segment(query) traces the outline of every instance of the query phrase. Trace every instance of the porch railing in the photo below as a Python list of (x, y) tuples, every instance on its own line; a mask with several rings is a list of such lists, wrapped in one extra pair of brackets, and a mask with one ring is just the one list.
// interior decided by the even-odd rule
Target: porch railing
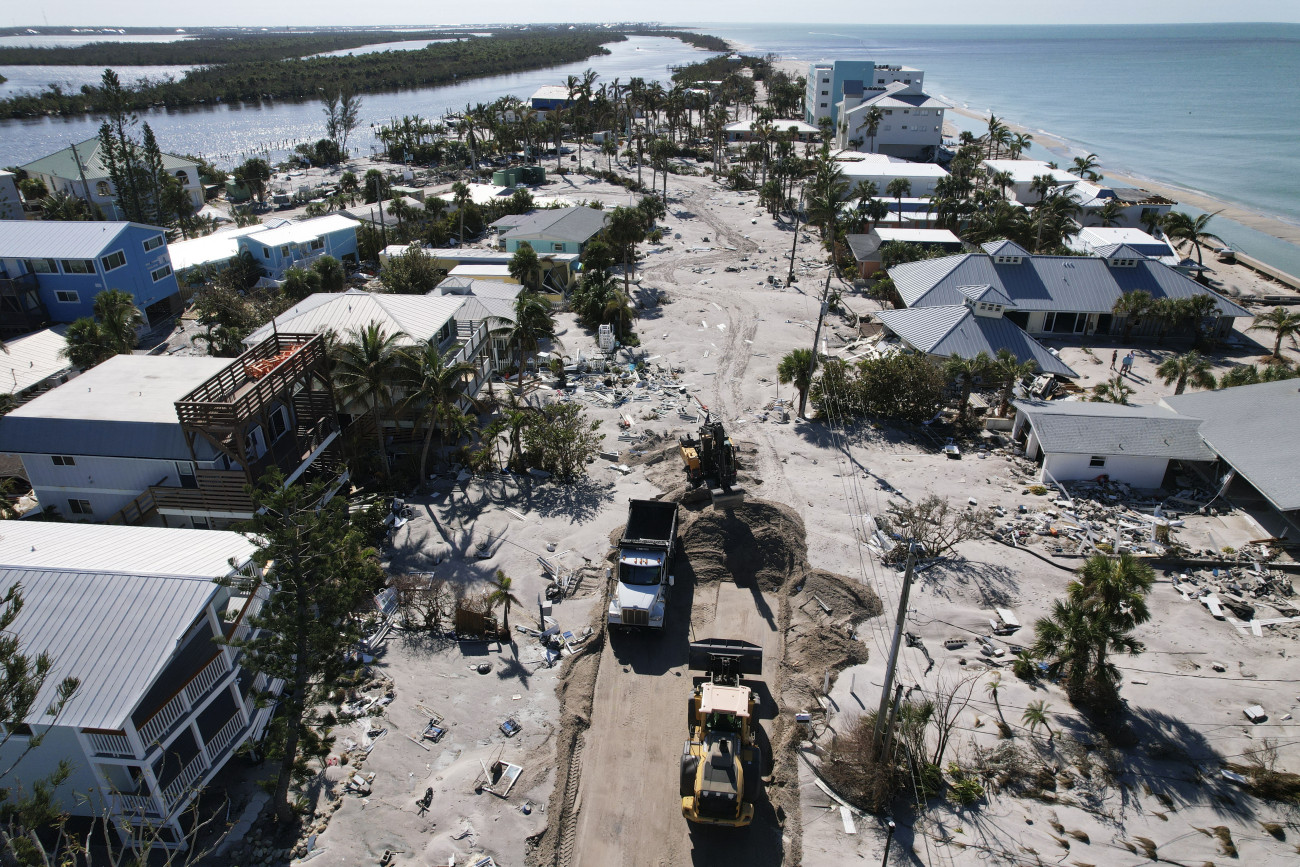
[(243, 718), (237, 713), (207, 742), (208, 754), (212, 757), (220, 756), (225, 750), (236, 738), (244, 728)]
[(130, 758), (135, 757), (136, 753), (129, 740), (124, 734), (116, 734), (93, 732), (86, 733), (95, 755), (120, 758)]
[(112, 812), (116, 815), (132, 819), (141, 818), (162, 818), (162, 813), (154, 797), (147, 795), (140, 795), (113, 793), (112, 798)]
[(201, 700), (220, 679), (232, 669), (225, 652), (219, 652), (174, 695), (140, 726), (139, 731), (146, 748), (161, 740), (173, 730), (179, 721), (183, 719), (196, 703)]
[(173, 812), (186, 796), (194, 790), (196, 781), (208, 770), (209, 765), (204, 755), (200, 752), (186, 765), (172, 782), (163, 789), (163, 799), (169, 814)]

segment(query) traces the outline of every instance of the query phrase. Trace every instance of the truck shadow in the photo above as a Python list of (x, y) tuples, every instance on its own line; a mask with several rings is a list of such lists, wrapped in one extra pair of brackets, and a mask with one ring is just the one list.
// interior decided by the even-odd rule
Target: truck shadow
[(691, 615), (695, 582), (695, 577), (686, 558), (679, 554), (674, 571), (675, 583), (669, 595), (664, 628), (658, 631), (648, 629), (640, 630), (609, 629), (609, 639), (616, 662), (638, 675), (661, 676), (676, 668), (678, 676), (685, 672), (689, 653)]

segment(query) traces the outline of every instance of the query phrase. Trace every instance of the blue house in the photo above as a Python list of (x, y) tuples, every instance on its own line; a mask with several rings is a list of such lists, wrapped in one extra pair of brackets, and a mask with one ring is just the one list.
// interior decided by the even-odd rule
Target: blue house
[(182, 309), (179, 288), (170, 263), (164, 229), (133, 222), (53, 222), (0, 220), (0, 327), (21, 318), (26, 325), (41, 312), (30, 307), (36, 302), (50, 322), (67, 322), (92, 315), (95, 295), (113, 288), (130, 294), (150, 326)]
[(359, 222), (336, 213), (321, 217), (295, 222), (286, 222), (274, 227), (241, 236), (236, 240), (239, 252), (248, 252), (270, 280), (277, 282), (283, 279), (285, 271), (293, 267), (309, 267), (313, 261), (327, 255), (344, 262), (356, 262), (358, 253), (356, 230)]
[(508, 253), (516, 252), (521, 244), (527, 243), (542, 257), (555, 254), (581, 254), (587, 242), (605, 228), (610, 218), (607, 212), (583, 206), (569, 208), (535, 211), (525, 215), (502, 217), (490, 225), (498, 230), (498, 239)]
[(559, 109), (568, 109), (571, 104), (570, 93), (567, 87), (560, 85), (545, 85), (537, 90), (530, 99), (530, 105), (534, 110), (543, 113)]

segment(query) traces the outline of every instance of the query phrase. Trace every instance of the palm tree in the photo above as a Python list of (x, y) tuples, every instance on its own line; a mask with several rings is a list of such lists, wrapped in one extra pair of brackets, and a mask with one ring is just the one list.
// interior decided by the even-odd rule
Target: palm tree
[(964, 421), (967, 415), (970, 396), (974, 387), (992, 368), (993, 361), (986, 351), (981, 350), (974, 357), (964, 358), (959, 354), (954, 354), (947, 359), (944, 365), (944, 373), (946, 377), (957, 382), (961, 390), (961, 398), (959, 406), (959, 418)]
[(468, 185), (458, 180), (452, 185), (453, 201), (457, 208), (459, 222), (458, 243), (464, 244), (464, 231), (465, 213), (468, 205), (472, 200), (472, 195)]
[(1282, 340), (1287, 337), (1294, 338), (1296, 334), (1300, 333), (1300, 313), (1289, 313), (1286, 308), (1278, 306), (1267, 313), (1256, 315), (1251, 326), (1247, 330), (1263, 330), (1273, 332), (1275, 337), (1271, 357), (1279, 362), (1282, 358), (1280, 351)]
[(346, 273), (341, 262), (333, 257), (326, 255), (313, 262), (310, 269), (320, 277), (320, 287), (322, 291), (334, 293), (342, 291), (346, 281)]
[(886, 194), (895, 198), (898, 208), (898, 216), (901, 224), (902, 216), (901, 199), (911, 194), (911, 183), (909, 178), (893, 178), (888, 184), (886, 188)]
[(1003, 197), (1005, 198), (1007, 189), (1014, 181), (1013, 176), (1009, 171), (999, 171), (993, 173), (990, 177), (990, 181), (993, 185), (998, 187)]
[[(1203, 265), (1202, 245), (1212, 241), (1224, 243), (1220, 237), (1207, 231), (1208, 222), (1220, 212), (1206, 213), (1194, 217), (1182, 212), (1171, 211), (1162, 218), (1162, 228), (1171, 239), (1189, 242), (1195, 249), (1198, 265)], [(1208, 282), (1204, 270), (1198, 270), (1197, 280), (1203, 283)]]
[(1121, 375), (1116, 375), (1115, 377), (1094, 387), (1093, 395), (1088, 399), (1093, 402), (1109, 402), (1122, 405), (1127, 403), (1129, 398), (1136, 390), (1127, 384)]
[(131, 294), (121, 290), (110, 289), (97, 293), (93, 303), (93, 313), (103, 332), (107, 346), (112, 349), (114, 354), (129, 354), (138, 344), (137, 329), (145, 325), (145, 318), (134, 302), (134, 298)]
[(1028, 133), (1013, 133), (1012, 137), (1011, 154), (1014, 159), (1019, 159), (1022, 153), (1030, 149), (1032, 146), (1033, 135)]
[(1150, 293), (1144, 290), (1129, 290), (1113, 303), (1112, 314), (1123, 317), (1123, 325), (1122, 340), (1128, 343), (1133, 328), (1137, 322), (1150, 308), (1152, 299)]
[(1083, 157), (1075, 157), (1072, 165), (1071, 172), (1076, 175), (1087, 180), (1094, 181), (1102, 180), (1102, 176), (1095, 170), (1098, 164), (1098, 157), (1096, 153), (1091, 153)]
[(368, 403), (374, 418), (382, 474), (385, 478), (389, 474), (383, 427), (384, 412), (393, 402), (400, 345), (405, 336), (401, 331), (389, 335), (378, 323), (374, 322), (362, 329), (352, 331), (349, 340), (338, 345), (334, 376), (337, 388), (344, 399)]
[(518, 365), (517, 395), (522, 396), (524, 371), (529, 355), (536, 353), (540, 348), (540, 340), (547, 338), (554, 339), (554, 321), (549, 303), (534, 292), (522, 291), (515, 299), (515, 321), (505, 335), (505, 339), (516, 346)]
[(1005, 733), (1010, 732), (1010, 728), (1006, 723), (1002, 710), (1000, 706), (999, 693), (1003, 685), (1001, 681), (1001, 677), (999, 673), (995, 673), (989, 681), (985, 683), (985, 689), (992, 699), (994, 703), (1000, 722), (1000, 729)]
[(635, 263), (636, 245), (645, 239), (648, 229), (643, 210), (633, 207), (616, 207), (611, 212), (605, 231), (609, 244), (622, 253), (625, 294), (630, 298), (630, 273)]
[(1038, 368), (1037, 362), (1032, 359), (1021, 362), (1014, 353), (1004, 347), (999, 349), (991, 365), (991, 373), (1004, 381), (1000, 397), (999, 416), (1006, 417), (1010, 407), (1015, 385), (1034, 374)]
[(1072, 600), (1078, 602), (1119, 628), (1130, 630), (1147, 622), (1151, 616), (1145, 599), (1155, 581), (1155, 573), (1151, 565), (1127, 552), (1114, 558), (1099, 553), (1088, 558), (1078, 571), (1078, 577), (1067, 586), (1067, 593)]
[(1051, 705), (1045, 700), (1038, 700), (1029, 703), (1022, 716), (1022, 723), (1028, 726), (1032, 735), (1040, 725), (1047, 731), (1049, 746), (1052, 742), (1054, 734), (1051, 728), (1048, 715)]
[(1112, 198), (1107, 200), (1096, 212), (1095, 215), (1102, 227), (1112, 227), (1118, 224), (1122, 218), (1124, 210), (1126, 206), (1124, 202), (1118, 199)]
[(1033, 209), (1032, 222), (1035, 229), (1034, 252), (1039, 253), (1052, 248), (1059, 247), (1067, 236), (1073, 234), (1075, 227), (1074, 221), (1081, 209), (1079, 204), (1071, 197), (1062, 193), (1051, 193), (1043, 198)]
[[(395, 377), (405, 393), (404, 404), (417, 412), (420, 421), (426, 428), (420, 463), (421, 485), (427, 478), (427, 460), (435, 427), (447, 418), (449, 409), (455, 408), (455, 402), (464, 396), (463, 385), (468, 378), (471, 382), (476, 370), (470, 361), (454, 361), (456, 350), (451, 348), (444, 353), (432, 342), (424, 342), (415, 347), (398, 352)], [(444, 425), (444, 444), (446, 429)]]
[(295, 303), (304, 299), (321, 288), (321, 279), (319, 273), (299, 267), (291, 267), (284, 272), (281, 293), (289, 301)]
[(811, 384), (810, 371), (812, 359), (812, 350), (807, 348), (798, 348), (787, 353), (778, 364), (778, 381), (782, 384), (793, 384), (798, 394), (798, 414), (800, 418), (804, 417), (807, 392)]
[(863, 126), (871, 143), (870, 148), (873, 153), (875, 150), (875, 140), (884, 117), (883, 112), (878, 106), (872, 106), (868, 110), (864, 118)]
[(517, 471), (521, 469), (522, 451), (522, 435), (525, 429), (537, 420), (538, 416), (528, 407), (519, 403), (518, 398), (511, 394), (511, 402), (509, 406), (503, 408), (502, 415), (503, 430), (507, 433), (510, 449), (507, 464), (511, 469)]
[(83, 371), (95, 366), (117, 354), (110, 346), (106, 335), (100, 324), (91, 317), (80, 317), (69, 325), (65, 337), (66, 345), (60, 352), (74, 367)]
[(1039, 202), (1046, 197), (1055, 189), (1060, 185), (1054, 177), (1048, 173), (1044, 175), (1036, 175), (1032, 180), (1030, 186), (1030, 190), (1037, 194)]
[(540, 291), (543, 277), (543, 270), (541, 262), (537, 254), (531, 245), (522, 241), (512, 256), (508, 266), (510, 275), (521, 283), (526, 291), (533, 292)]
[(508, 619), (511, 605), (521, 605), (520, 600), (511, 592), (512, 584), (512, 579), (501, 570), (497, 569), (494, 580), (491, 585), (492, 589), (488, 596), (488, 602), (492, 608), (501, 607), (503, 613), (502, 630), (509, 635), (510, 629)]
[(1182, 394), (1189, 382), (1198, 388), (1213, 389), (1216, 385), (1216, 379), (1210, 371), (1210, 361), (1193, 349), (1186, 354), (1169, 356), (1158, 366), (1156, 373), (1166, 385), (1176, 382), (1175, 395)]

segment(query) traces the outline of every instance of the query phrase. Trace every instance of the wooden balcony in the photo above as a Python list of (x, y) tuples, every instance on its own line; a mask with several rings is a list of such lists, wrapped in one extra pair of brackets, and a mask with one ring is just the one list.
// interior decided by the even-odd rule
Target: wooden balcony
[(246, 489), (248, 482), (245, 474), (241, 471), (209, 470), (198, 470), (195, 475), (197, 486), (192, 488), (153, 486), (148, 489), (154, 508), (163, 513), (207, 513), (228, 517), (251, 517), (253, 512), (252, 500)]
[(175, 404), (183, 428), (195, 429), (214, 436), (242, 433), (243, 426), (268, 409), (272, 402), (289, 394), (294, 386), (316, 374), (324, 376), (327, 362), (325, 342), (320, 335), (278, 333), (242, 354), (228, 366), (196, 388)]

